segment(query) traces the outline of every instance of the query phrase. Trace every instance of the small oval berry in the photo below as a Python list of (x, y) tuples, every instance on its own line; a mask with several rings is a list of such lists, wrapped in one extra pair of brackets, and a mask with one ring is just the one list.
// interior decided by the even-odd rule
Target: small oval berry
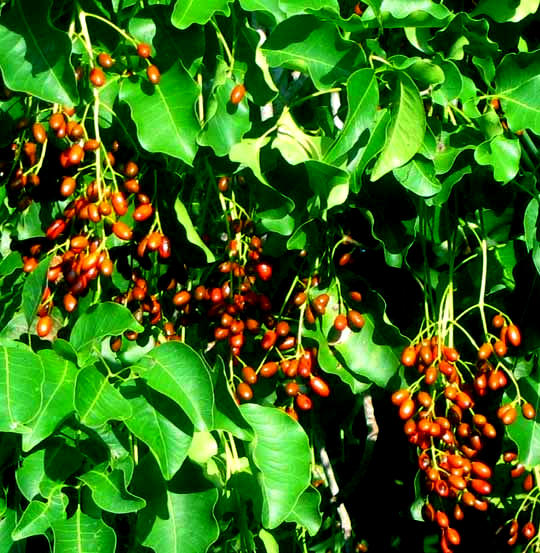
[(251, 385), (255, 384), (257, 382), (258, 378), (257, 374), (253, 368), (247, 365), (242, 368), (242, 377), (244, 381)]
[(241, 102), (245, 95), (246, 90), (244, 85), (242, 84), (238, 84), (232, 89), (230, 97), (230, 100), (232, 104), (238, 104)]
[(536, 416), (536, 411), (533, 405), (532, 404), (527, 402), (522, 405), (522, 411), (523, 415), (525, 418), (530, 420), (535, 418)]
[(312, 400), (307, 395), (303, 394), (298, 394), (295, 399), (297, 407), (302, 410), (306, 411), (311, 409), (312, 407)]
[(519, 328), (515, 324), (511, 324), (507, 327), (506, 336), (506, 342), (515, 347), (518, 347), (521, 343), (521, 334)]
[(98, 67), (94, 67), (91, 71), (89, 77), (91, 83), (96, 87), (100, 87), (104, 85), (106, 81), (106, 77), (102, 69)]
[(349, 324), (350, 328), (360, 329), (364, 327), (365, 321), (363, 315), (359, 312), (355, 310), (349, 310), (347, 317)]
[(408, 367), (412, 367), (416, 364), (417, 354), (416, 349), (412, 346), (407, 346), (403, 351), (401, 355), (401, 362), (404, 366)]
[(312, 390), (318, 395), (322, 397), (328, 397), (330, 394), (330, 389), (327, 383), (319, 377), (315, 376), (310, 379), (309, 383)]
[(159, 70), (157, 66), (155, 65), (149, 65), (146, 71), (147, 75), (148, 78), (151, 83), (156, 85), (160, 82), (161, 78), (161, 75)]
[(145, 43), (139, 43), (137, 46), (137, 55), (142, 58), (145, 59), (150, 57), (151, 53), (151, 47), (149, 44)]
[(51, 332), (53, 323), (51, 317), (48, 315), (44, 315), (38, 319), (37, 325), (36, 327), (36, 331), (39, 337), (45, 337)]
[(253, 396), (253, 392), (251, 388), (248, 383), (242, 382), (238, 384), (237, 389), (237, 393), (238, 397), (242, 399), (243, 401), (247, 401), (251, 400)]
[(131, 228), (128, 225), (121, 221), (118, 221), (113, 224), (112, 231), (119, 239), (124, 240), (129, 240), (132, 238), (133, 232)]

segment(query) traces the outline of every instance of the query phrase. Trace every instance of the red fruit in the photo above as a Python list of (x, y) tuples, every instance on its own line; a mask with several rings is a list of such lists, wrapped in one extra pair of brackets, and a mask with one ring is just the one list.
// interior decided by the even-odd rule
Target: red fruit
[(140, 57), (145, 59), (150, 57), (151, 53), (151, 48), (149, 44), (145, 43), (139, 43), (137, 46), (137, 55)]
[(394, 392), (391, 397), (391, 400), (394, 405), (399, 406), (407, 399), (410, 397), (410, 392), (405, 389), (401, 389)]
[(487, 342), (483, 344), (482, 345), (478, 351), (478, 359), (480, 360), (484, 360), (488, 359), (491, 355), (493, 350), (491, 344)]
[(106, 78), (104, 73), (101, 68), (97, 67), (95, 67), (91, 70), (89, 78), (92, 84), (97, 87), (100, 87), (104, 85), (106, 81)]
[(242, 376), (243, 380), (249, 384), (253, 385), (257, 382), (258, 378), (257, 374), (253, 368), (249, 366), (244, 366), (242, 369)]
[(441, 528), (448, 528), (449, 524), (449, 520), (447, 514), (443, 511), (438, 510), (435, 515), (437, 523)]
[(109, 69), (114, 64), (114, 62), (111, 56), (106, 52), (101, 52), (98, 57), (98, 63), (101, 67)]
[(147, 76), (150, 82), (157, 85), (160, 81), (161, 79), (161, 75), (159, 70), (157, 66), (153, 65), (149, 65), (146, 70)]
[(266, 281), (270, 280), (272, 277), (272, 266), (269, 264), (265, 262), (261, 262), (256, 265), (256, 270), (257, 274), (261, 280)]
[(276, 342), (277, 338), (276, 332), (272, 330), (267, 330), (269, 331), (266, 331), (261, 342), (261, 346), (264, 350), (268, 350), (273, 347)]
[(449, 527), (446, 531), (445, 534), (447, 541), (451, 544), (456, 546), (460, 544), (460, 535), (458, 531), (454, 529)]
[(493, 348), (498, 357), (503, 357), (506, 355), (507, 351), (507, 346), (505, 342), (501, 340), (497, 340), (494, 344)]
[(500, 407), (497, 412), (498, 417), (504, 425), (510, 425), (516, 420), (517, 416), (517, 412), (515, 408), (511, 404), (507, 404)]
[(230, 100), (232, 104), (239, 104), (242, 100), (244, 97), (246, 90), (244, 85), (242, 84), (238, 84), (232, 89), (230, 97)]
[(248, 383), (242, 382), (238, 384), (237, 389), (237, 393), (238, 397), (242, 399), (243, 401), (247, 401), (251, 400), (253, 396), (253, 392), (251, 388)]
[(362, 314), (355, 310), (349, 310), (347, 317), (349, 324), (350, 328), (360, 329), (364, 326), (365, 322), (364, 318)]
[(37, 143), (42, 144), (47, 140), (47, 134), (45, 130), (45, 129), (41, 123), (34, 123), (32, 127), (32, 131), (34, 138), (34, 139)]
[(51, 332), (53, 323), (51, 317), (48, 315), (44, 315), (38, 319), (36, 330), (39, 337), (45, 337)]
[(532, 539), (535, 535), (536, 533), (536, 529), (534, 525), (531, 521), (529, 521), (523, 526), (522, 531), (522, 535), (528, 540)]
[(319, 377), (312, 377), (309, 382), (311, 389), (318, 395), (322, 397), (328, 397), (330, 394), (330, 389), (327, 383)]
[(162, 236), (162, 240), (158, 250), (159, 255), (162, 259), (166, 259), (170, 257), (171, 255), (171, 243), (170, 239), (166, 236)]
[(342, 331), (348, 326), (348, 322), (347, 317), (343, 314), (338, 314), (335, 319), (334, 322), (334, 328), (338, 331)]
[(299, 393), (300, 389), (298, 384), (294, 381), (290, 381), (285, 384), (285, 392), (288, 396), (293, 397), (297, 396)]
[(65, 229), (66, 225), (65, 221), (62, 219), (58, 219), (52, 222), (46, 231), (46, 235), (49, 239), (53, 240), (57, 238), (61, 234), (62, 234)]
[(489, 495), (492, 490), (492, 485), (485, 480), (481, 479), (471, 479), (470, 482), (472, 489), (481, 495)]
[(413, 416), (415, 409), (415, 402), (410, 398), (403, 400), (400, 406), (399, 413), (400, 418), (403, 420), (409, 419)]
[(504, 318), (501, 314), (497, 314), (495, 315), (494, 315), (492, 320), (492, 324), (494, 328), (502, 328), (504, 324)]
[(265, 362), (261, 367), (259, 373), (261, 377), (265, 378), (269, 378), (276, 374), (278, 370), (278, 364), (275, 362)]
[(112, 193), (111, 202), (114, 210), (117, 215), (121, 216), (128, 212), (128, 205), (125, 197), (123, 193), (119, 191)]
[(147, 246), (150, 251), (154, 251), (160, 248), (161, 245), (163, 240), (163, 236), (159, 232), (153, 231), (155, 232), (150, 233), (147, 238)]
[(68, 292), (68, 293), (64, 295), (63, 302), (65, 310), (70, 313), (76, 309), (77, 305), (77, 300), (74, 295)]
[(523, 415), (525, 418), (530, 420), (535, 418), (536, 414), (536, 412), (534, 406), (530, 403), (524, 403), (522, 406), (522, 411)]
[(507, 328), (506, 336), (505, 338), (507, 343), (511, 344), (512, 346), (517, 347), (521, 344), (521, 334), (519, 328), (514, 324), (510, 324)]
[(296, 397), (296, 404), (299, 409), (306, 411), (311, 409), (312, 407), (312, 402), (308, 395), (302, 394), (298, 394)]
[(473, 461), (472, 464), (472, 472), (480, 478), (483, 479), (489, 479), (492, 475), (492, 471), (490, 467), (486, 464), (481, 462)]
[(446, 360), (450, 362), (456, 362), (459, 358), (459, 354), (457, 350), (455, 348), (451, 347), (443, 347), (443, 354)]
[(412, 367), (416, 364), (417, 352), (413, 346), (407, 346), (403, 351), (401, 357), (401, 362), (404, 366), (408, 367)]
[(129, 240), (132, 238), (133, 232), (131, 228), (122, 221), (118, 221), (113, 224), (112, 231), (119, 239), (124, 240)]
[(140, 204), (134, 211), (132, 215), (134, 220), (138, 222), (144, 221), (151, 217), (153, 213), (153, 208), (151, 204)]
[(218, 185), (218, 190), (223, 193), (227, 191), (229, 187), (229, 177), (225, 176), (223, 176), (218, 179), (217, 187)]

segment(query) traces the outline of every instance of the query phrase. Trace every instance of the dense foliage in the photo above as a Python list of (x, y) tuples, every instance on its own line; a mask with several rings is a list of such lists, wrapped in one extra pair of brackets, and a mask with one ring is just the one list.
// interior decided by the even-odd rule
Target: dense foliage
[(539, 301), (540, 244), (537, 233), (539, 209), (540, 61), (538, 0), (430, 1), (373, 0), (357, 4), (343, 0), (3, 0), (0, 4), (0, 403), (0, 550), (5, 551), (201, 553), (239, 551), (293, 552), (539, 550), (540, 446)]

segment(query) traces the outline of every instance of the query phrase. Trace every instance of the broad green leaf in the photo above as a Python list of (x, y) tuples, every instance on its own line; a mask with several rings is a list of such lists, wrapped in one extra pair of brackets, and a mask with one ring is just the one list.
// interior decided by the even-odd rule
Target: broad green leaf
[(481, 0), (472, 12), (472, 16), (483, 15), (487, 15), (499, 23), (520, 21), (529, 15), (537, 12), (540, 4), (539, 0)]
[(351, 149), (364, 131), (372, 126), (375, 120), (376, 111), (379, 100), (379, 92), (375, 75), (372, 69), (366, 68), (359, 70), (351, 75), (347, 82), (347, 95), (348, 113), (343, 128), (325, 155), (324, 160), (330, 163), (334, 163)]
[(212, 429), (214, 424), (214, 393), (209, 368), (201, 356), (194, 350), (185, 344), (177, 342), (168, 342), (156, 348), (143, 358), (133, 367), (146, 381), (150, 387), (165, 395), (174, 401), (185, 411), (197, 430), (202, 431)]
[(202, 240), (194, 226), (190, 216), (185, 206), (179, 197), (177, 197), (174, 204), (174, 208), (178, 222), (182, 225), (186, 234), (186, 238), (190, 243), (195, 245), (202, 249), (206, 257), (206, 261), (209, 263), (215, 262), (215, 256)]
[(5, 83), (10, 89), (25, 92), (52, 103), (58, 103), (70, 106), (77, 104), (78, 100), (74, 71), (69, 61), (71, 54), (71, 42), (67, 33), (58, 30), (52, 26), (49, 14), (50, 1), (20, 0), (12, 4), (11, 9), (4, 9), (0, 21), (0, 66)]
[(116, 545), (116, 536), (113, 530), (103, 522), (102, 518), (94, 518), (82, 512), (79, 505), (74, 514), (69, 519), (62, 521), (57, 521), (53, 524), (54, 544), (54, 553), (114, 553)]
[(474, 152), (474, 158), (479, 165), (491, 165), (493, 169), (494, 179), (505, 184), (514, 178), (518, 173), (521, 154), (521, 147), (518, 139), (511, 139), (499, 134), (492, 139), (481, 144)]
[(214, 456), (218, 454), (218, 445), (216, 440), (210, 432), (204, 431), (206, 432), (195, 432), (188, 453), (188, 457), (194, 462), (198, 464), (205, 464)]
[(294, 522), (306, 528), (311, 536), (315, 536), (321, 527), (322, 521), (322, 516), (320, 510), (321, 496), (317, 489), (310, 485), (306, 490), (299, 498), (293, 509), (287, 518), (287, 522)]
[(22, 258), (19, 252), (13, 251), (3, 258), (0, 264), (0, 278), (8, 276), (16, 270), (21, 268), (23, 264)]
[(123, 472), (125, 484), (129, 485), (133, 476), (135, 463), (133, 457), (132, 449), (129, 442), (130, 440), (128, 432), (123, 425), (119, 425), (115, 421), (111, 421), (100, 427), (93, 428), (108, 450), (109, 470), (119, 470)]
[(193, 432), (193, 425), (182, 411), (168, 398), (146, 387), (129, 385), (121, 388), (122, 393), (131, 405), (133, 415), (125, 420), (125, 424), (134, 435), (146, 444), (156, 459), (163, 475), (166, 480), (170, 480), (181, 466), (187, 455), (191, 443)]
[(228, 74), (226, 63), (220, 62), (214, 81), (214, 86), (209, 98), (206, 110), (206, 121), (197, 138), (199, 145), (211, 147), (218, 156), (225, 156), (235, 144), (239, 143), (244, 135), (252, 127), (249, 115), (249, 108), (247, 94), (238, 105), (232, 104), (230, 100), (231, 92), (238, 83)]
[(44, 369), (43, 402), (37, 417), (30, 422), (31, 432), (23, 435), (23, 451), (28, 451), (40, 442), (52, 434), (58, 424), (74, 410), (73, 400), (77, 370), (76, 366), (68, 360), (62, 358), (54, 350), (40, 350), (38, 354)]
[(90, 488), (93, 500), (103, 510), (119, 514), (135, 512), (145, 507), (146, 503), (144, 500), (130, 493), (126, 489), (123, 472), (114, 469), (111, 473), (106, 470), (94, 469), (80, 476), (79, 479)]
[(56, 522), (63, 521), (66, 517), (66, 509), (68, 502), (68, 498), (61, 490), (61, 486), (57, 486), (47, 499), (46, 502), (34, 500), (30, 502), (22, 514), (12, 534), (13, 539), (20, 540), (31, 536), (43, 534)]
[(295, 15), (313, 12), (321, 10), (325, 10), (325, 12), (333, 12), (339, 15), (339, 6), (337, 0), (279, 0), (279, 6), (289, 17)]
[(201, 475), (185, 465), (169, 483), (164, 482), (152, 456), (146, 456), (139, 467), (137, 493), (147, 499), (148, 507), (139, 513), (137, 523), (137, 535), (140, 542), (157, 553), (205, 553), (219, 535), (219, 527), (213, 513), (218, 497), (218, 490), (210, 486), (209, 482), (203, 479)]
[(43, 367), (39, 357), (31, 351), (21, 347), (9, 346), (0, 346), (0, 403), (2, 407), (0, 411), (0, 431), (5, 432), (25, 433), (31, 430), (24, 425), (34, 418), (39, 411), (42, 401)]
[(496, 93), (500, 99), (501, 106), (507, 119), (509, 128), (514, 132), (525, 129), (531, 129), (535, 134), (540, 135), (540, 98), (538, 91), (540, 84), (540, 49), (530, 53), (508, 54), (504, 57), (497, 69), (496, 76)]
[(524, 235), (525, 241), (528, 251), (532, 249), (537, 241), (537, 228), (540, 206), (538, 198), (532, 198), (528, 204), (524, 214)]
[(260, 165), (260, 151), (272, 139), (264, 135), (258, 138), (245, 138), (240, 142), (233, 145), (229, 153), (229, 157), (232, 162), (236, 162), (250, 168), (259, 181), (268, 185), (268, 183), (265, 177), (262, 173)]
[[(404, 2), (400, 0), (383, 0), (380, 4), (380, 21), (384, 28), (425, 27), (440, 27), (444, 26), (451, 16), (451, 12), (443, 5), (429, 0), (408, 0)], [(374, 27), (379, 25), (377, 15), (373, 8), (369, 7), (362, 15), (361, 24), (365, 26)]]
[(279, 5), (281, 0), (240, 0), (240, 4), (243, 9), (251, 12), (256, 11), (260, 11), (272, 16), (275, 21), (280, 22), (286, 18), (286, 14), (282, 11)]
[(76, 410), (80, 418), (81, 423), (90, 427), (98, 427), (110, 420), (124, 420), (130, 418), (132, 414), (131, 406), (127, 400), (109, 383), (107, 378), (100, 373), (94, 366), (88, 366), (80, 371), (77, 375), (74, 401)]
[(284, 412), (274, 407), (265, 407), (255, 404), (245, 404), (240, 407), (241, 412), (253, 429), (255, 436), (253, 441), (251, 454), (254, 463), (260, 471), (259, 478), (263, 496), (262, 519), (263, 526), (270, 529), (275, 528), (288, 517), (302, 494), (308, 487), (310, 480), (310, 454), (309, 441), (301, 426)]
[(79, 355), (85, 360), (93, 356), (94, 350), (100, 351), (101, 342), (105, 337), (121, 335), (125, 330), (132, 330), (138, 332), (142, 332), (143, 328), (136, 320), (131, 312), (126, 307), (114, 302), (105, 302), (99, 304), (95, 307), (81, 315), (74, 324), (70, 338), (70, 342)]
[(199, 92), (198, 87), (181, 64), (177, 64), (161, 75), (160, 83), (154, 86), (144, 78), (132, 78), (123, 80), (120, 92), (120, 100), (125, 102), (129, 105), (133, 119), (137, 128), (137, 136), (142, 146), (150, 152), (161, 152), (183, 160), (187, 164), (191, 165), (196, 153), (196, 137), (200, 127), (195, 114), (195, 105)]
[(344, 171), (338, 168), (319, 161), (309, 160), (305, 164), (308, 175), (308, 181), (310, 186), (314, 193), (314, 197), (308, 201), (307, 206), (310, 216), (319, 216), (326, 220), (326, 212), (334, 207), (341, 205), (347, 200), (349, 189), (349, 175)]
[(391, 109), (391, 120), (387, 135), (386, 142), (376, 162), (370, 180), (375, 181), (390, 171), (407, 163), (420, 149), (424, 137), (426, 122), (424, 108), (417, 87), (409, 76), (402, 71), (396, 74), (396, 82)]
[(6, 508), (2, 519), (0, 519), (0, 548), (8, 553), (20, 553), (12, 547), (14, 545), (14, 541), (12, 537), (12, 533), (17, 523), (17, 512), (10, 508)]
[(358, 68), (365, 65), (366, 60), (364, 52), (356, 43), (343, 39), (334, 24), (327, 22), (323, 22), (313, 15), (298, 15), (290, 18), (279, 24), (264, 44), (262, 50), (267, 59), (270, 66), (279, 66), (308, 73), (319, 91), (328, 88), (339, 82), (344, 82)]
[(30, 273), (26, 279), (23, 289), (22, 308), (29, 328), (33, 322), (41, 300), (45, 286), (48, 268), (50, 261), (50, 256), (42, 260), (34, 271)]
[(393, 56), (388, 60), (395, 68), (406, 71), (415, 82), (420, 89), (426, 89), (430, 87), (434, 87), (444, 82), (445, 78), (444, 71), (441, 66), (431, 60), (424, 59), (417, 57), (409, 57), (399, 54)]
[[(536, 417), (532, 420), (525, 419), (520, 411), (518, 406), (518, 416), (515, 422), (506, 428), (510, 437), (518, 445), (519, 462), (524, 464), (529, 470), (540, 464), (540, 382), (538, 374), (528, 377), (522, 378), (518, 381), (521, 395), (526, 401), (531, 403), (536, 410)], [(505, 403), (513, 399), (505, 395), (504, 400)]]
[(432, 196), (438, 193), (441, 189), (441, 184), (435, 173), (434, 163), (417, 154), (413, 159), (403, 166), (393, 170), (393, 173), (396, 178), (404, 187), (418, 195), (424, 197)]
[(23, 496), (29, 501), (33, 500), (37, 496), (41, 495), (40, 485), (45, 478), (47, 478), (45, 471), (45, 459), (46, 449), (39, 449), (24, 458), (15, 473), (16, 482), (19, 489)]
[(216, 12), (221, 13), (228, 17), (230, 14), (230, 9), (229, 4), (231, 0), (208, 0), (201, 2), (194, 0), (180, 0), (176, 2), (171, 18), (172, 24), (181, 29), (185, 29), (194, 23), (202, 25), (206, 24)]
[(275, 537), (269, 532), (263, 528), (261, 528), (258, 535), (265, 547), (266, 553), (279, 553), (279, 544)]

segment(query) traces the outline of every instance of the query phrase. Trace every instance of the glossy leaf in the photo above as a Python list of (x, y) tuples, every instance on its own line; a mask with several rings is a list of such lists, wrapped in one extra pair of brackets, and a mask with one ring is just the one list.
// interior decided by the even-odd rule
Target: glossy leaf
[(116, 536), (113, 530), (103, 522), (102, 518), (95, 518), (83, 513), (79, 506), (73, 515), (65, 521), (58, 521), (53, 524), (54, 542), (54, 553), (72, 553), (75, 551), (78, 553), (111, 553), (115, 550), (116, 544)]
[(206, 261), (209, 263), (215, 261), (215, 256), (202, 240), (194, 226), (189, 214), (185, 206), (179, 197), (175, 199), (174, 208), (178, 222), (182, 225), (186, 234), (186, 237), (190, 243), (199, 247), (204, 253), (206, 257)]
[(75, 390), (75, 407), (82, 424), (91, 427), (98, 427), (102, 425), (106, 422), (113, 419), (120, 420), (129, 419), (132, 415), (132, 411), (129, 402), (108, 381), (94, 366), (88, 366), (80, 371), (77, 375)]
[(3, 406), (0, 412), (0, 431), (7, 432), (25, 433), (30, 430), (26, 425), (36, 416), (40, 409), (42, 400), (42, 392), (44, 373), (40, 358), (32, 352), (22, 347), (8, 346), (0, 346), (0, 402)]
[(161, 75), (160, 83), (154, 86), (144, 78), (136, 78), (124, 80), (120, 90), (120, 100), (128, 104), (137, 129), (138, 138), (142, 146), (148, 151), (165, 153), (182, 160), (191, 166), (196, 152), (196, 137), (200, 127), (195, 114), (195, 105), (199, 92), (197, 86), (182, 65), (177, 65)]
[(539, 0), (521, 0), (517, 2), (513, 0), (481, 0), (473, 11), (474, 16), (479, 15), (487, 15), (492, 19), (500, 23), (511, 21), (512, 22), (519, 22), (530, 14), (534, 14), (538, 9), (540, 4)]
[(197, 430), (201, 431), (212, 429), (214, 422), (214, 405), (213, 386), (208, 366), (199, 354), (189, 346), (176, 342), (169, 342), (153, 350), (139, 361), (133, 368), (144, 378), (150, 387), (167, 396), (175, 402), (185, 411)]
[(508, 122), (509, 128), (514, 132), (525, 129), (531, 129), (535, 134), (540, 134), (540, 102), (537, 92), (540, 81), (540, 50), (531, 53), (507, 54), (497, 68), (496, 77), (496, 91)]
[(99, 351), (101, 342), (105, 337), (121, 335), (125, 330), (132, 330), (138, 332), (142, 331), (143, 327), (136, 321), (132, 314), (126, 307), (114, 302), (104, 302), (83, 314), (79, 317), (73, 327), (70, 338), (70, 342), (79, 355), (84, 359), (91, 357), (95, 350)]
[(321, 496), (317, 489), (310, 485), (306, 490), (299, 498), (293, 509), (286, 519), (290, 522), (295, 522), (301, 526), (306, 528), (311, 536), (315, 536), (321, 527), (322, 521), (322, 516), (320, 510)]
[(102, 509), (117, 514), (135, 512), (145, 507), (146, 504), (144, 500), (132, 494), (126, 490), (123, 473), (119, 470), (115, 470), (111, 472), (105, 470), (95, 469), (79, 476), (79, 479), (90, 488), (93, 500)]
[(77, 374), (77, 367), (71, 362), (61, 357), (52, 350), (40, 350), (38, 354), (44, 370), (43, 397), (41, 408), (36, 418), (30, 422), (31, 432), (23, 435), (23, 450), (28, 451), (51, 434), (60, 422), (64, 419), (74, 410), (73, 399)]
[(125, 420), (125, 424), (133, 434), (147, 445), (157, 461), (165, 479), (170, 480), (181, 466), (187, 455), (191, 443), (193, 432), (193, 425), (181, 410), (166, 397), (146, 387), (122, 386), (121, 392), (131, 405), (133, 415)]
[(434, 164), (421, 156), (416, 156), (404, 166), (394, 169), (393, 173), (396, 178), (404, 187), (418, 195), (424, 197), (432, 196), (438, 193), (441, 189), (441, 184), (435, 173), (435, 169)]
[[(260, 471), (259, 480), (263, 494), (262, 523), (267, 528), (275, 528), (288, 517), (302, 494), (308, 487), (310, 480), (310, 453), (308, 439), (301, 426), (284, 412), (273, 407), (264, 407), (253, 403), (240, 406), (242, 414), (254, 430), (255, 437), (253, 442), (251, 455), (254, 463)], [(288, 436), (285, 441), (282, 436)], [(290, 467), (295, 467), (291, 473)]]
[(185, 29), (194, 23), (202, 25), (206, 24), (216, 12), (224, 15), (229, 17), (230, 11), (229, 2), (232, 0), (210, 0), (203, 2), (198, 2), (194, 0), (176, 1), (176, 3), (171, 18), (172, 24), (181, 29)]
[[(399, 0), (384, 0), (380, 3), (378, 16), (385, 28), (422, 27), (442, 27), (450, 19), (451, 15), (449, 11), (444, 5), (428, 0), (417, 0), (402, 2)], [(362, 25), (373, 26), (378, 26), (377, 14), (373, 7), (369, 7), (362, 16)]]
[(262, 50), (267, 59), (270, 66), (279, 66), (308, 73), (316, 87), (321, 90), (332, 86), (336, 83), (346, 81), (353, 71), (365, 64), (365, 55), (358, 45), (342, 38), (334, 24), (323, 22), (312, 15), (298, 15), (290, 18), (278, 25), (265, 43)]
[(13, 251), (1, 260), (0, 265), (0, 278), (8, 276), (16, 270), (21, 268), (22, 264), (22, 258), (19, 252)]
[(24, 284), (23, 290), (22, 309), (29, 327), (34, 320), (42, 297), (45, 286), (48, 268), (50, 262), (50, 258), (44, 258), (39, 264), (35, 270), (29, 274)]
[(406, 73), (401, 72), (396, 75), (396, 82), (392, 105), (391, 120), (387, 133), (386, 142), (375, 164), (371, 177), (372, 182), (377, 180), (388, 172), (405, 164), (418, 152), (423, 141), (426, 123), (424, 110), (417, 87), (412, 80)]
[(491, 140), (483, 143), (476, 149), (474, 155), (475, 159), (479, 165), (491, 165), (493, 169), (494, 179), (505, 184), (514, 178), (518, 173), (521, 154), (520, 144), (518, 139), (509, 139), (501, 135), (497, 135)]
[(32, 0), (19, 0), (8, 10), (4, 9), (0, 21), (0, 66), (5, 84), (13, 90), (25, 92), (52, 103), (56, 102), (65, 105), (77, 104), (78, 98), (73, 68), (70, 63), (71, 43), (68, 35), (52, 26), (49, 11), (51, 4), (49, 0), (36, 3)]

